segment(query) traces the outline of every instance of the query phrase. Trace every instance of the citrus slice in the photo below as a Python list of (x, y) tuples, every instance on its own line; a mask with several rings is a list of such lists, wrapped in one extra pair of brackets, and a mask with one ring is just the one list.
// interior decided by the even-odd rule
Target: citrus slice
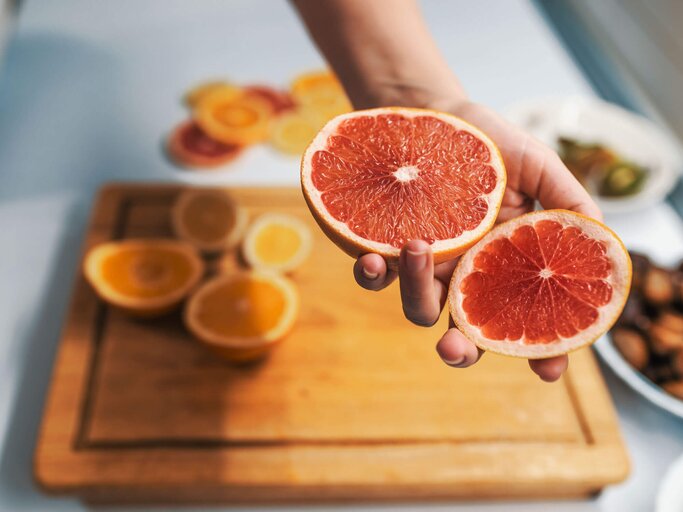
[(247, 224), (247, 216), (245, 212), (232, 198), (227, 192), (217, 189), (196, 188), (183, 191), (178, 197), (173, 207), (171, 215), (174, 232), (180, 238), (188, 242), (201, 251), (206, 253), (217, 252), (231, 247), (237, 244)]
[(279, 115), (295, 108), (294, 100), (288, 92), (264, 85), (250, 85), (243, 88), (245, 93), (262, 99), (269, 103), (271, 110), (274, 115)]
[(551, 357), (569, 352), (591, 343), (608, 330), (621, 313), (628, 295), (631, 279), (631, 263), (627, 251), (620, 240), (609, 228), (590, 218), (564, 210), (546, 210), (527, 214), (499, 225), (492, 230), (461, 258), (452, 277), (449, 293), (450, 314), (462, 333), (482, 349), (503, 354), (534, 359)]
[(272, 116), (270, 104), (262, 98), (243, 93), (236, 95), (232, 92), (218, 90), (208, 94), (200, 100), (194, 111), (195, 120), (203, 131), (212, 138), (227, 144), (247, 145), (263, 141), (269, 136), (269, 123)]
[(191, 245), (178, 241), (162, 239), (137, 239), (117, 242), (109, 242), (98, 245), (87, 253), (84, 263), (84, 274), (100, 298), (108, 303), (136, 316), (155, 316), (168, 312), (178, 305), (198, 282), (203, 273), (203, 263)]
[(184, 315), (185, 325), (196, 338), (210, 349), (223, 358), (238, 362), (254, 360), (263, 356), (281, 339), (290, 331), (297, 317), (299, 306), (298, 292), (292, 282), (280, 275), (261, 272), (235, 274), (217, 277), (207, 282), (190, 297), (186, 306)]
[(337, 117), (325, 126), (306, 150), (301, 162), (301, 179), (304, 196), (313, 215), (325, 233), (343, 250), (354, 257), (369, 252), (381, 254), (392, 267), (396, 267), (401, 247), (410, 239), (422, 239), (432, 245), (435, 262), (439, 263), (461, 254), (483, 236), (494, 224), (503, 196), (506, 180), (504, 164), (497, 148), (483, 132), (455, 116), (427, 110), (394, 107), (359, 111)]
[(244, 238), (242, 250), (245, 261), (253, 268), (266, 269), (282, 272), (289, 272), (300, 266), (309, 255), (312, 247), (312, 237), (309, 229), (304, 222), (293, 216), (275, 213), (261, 215), (250, 227)]
[(242, 94), (242, 90), (238, 87), (224, 81), (215, 80), (217, 81), (211, 81), (200, 84), (187, 92), (184, 98), (186, 104), (191, 108), (195, 108), (199, 103), (203, 99), (210, 94), (220, 90), (225, 94), (231, 94), (236, 97)]
[(319, 129), (324, 123), (319, 123), (314, 119), (297, 111), (286, 113), (274, 120), (271, 130), (270, 141), (274, 148), (286, 154), (293, 155), (301, 155), (316, 135)]
[(352, 106), (346, 95), (342, 86), (334, 74), (328, 71), (303, 74), (294, 80), (291, 87), (291, 92), (296, 102), (304, 108), (313, 112), (320, 117), (323, 123), (339, 115), (352, 111)]
[(223, 165), (233, 160), (241, 154), (243, 147), (238, 145), (219, 142), (207, 136), (197, 125), (194, 121), (186, 121), (175, 128), (169, 137), (167, 143), (167, 151), (172, 160), (181, 166), (201, 168), (212, 168)]

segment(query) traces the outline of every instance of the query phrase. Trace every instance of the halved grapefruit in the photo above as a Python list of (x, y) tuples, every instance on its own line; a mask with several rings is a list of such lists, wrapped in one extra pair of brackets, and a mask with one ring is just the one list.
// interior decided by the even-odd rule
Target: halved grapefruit
[(237, 244), (246, 227), (248, 219), (246, 213), (227, 191), (209, 188), (190, 188), (183, 191), (178, 197), (171, 211), (171, 217), (174, 233), (180, 238), (190, 243), (200, 251), (206, 253), (215, 253), (231, 247)]
[(401, 247), (410, 239), (421, 239), (431, 244), (436, 264), (461, 254), (480, 239), (494, 224), (505, 191), (506, 175), (502, 157), (493, 142), (480, 130), (455, 116), (430, 110), (392, 107), (359, 111), (338, 116), (323, 127), (304, 153), (301, 165), (301, 179), (304, 196), (313, 215), (327, 236), (346, 252), (355, 257), (369, 252), (381, 254), (392, 267), (397, 265)]
[(207, 136), (194, 121), (189, 120), (176, 127), (169, 137), (167, 143), (167, 151), (172, 160), (181, 166), (208, 169), (226, 164), (239, 156), (243, 149), (240, 145), (222, 143)]
[(257, 85), (249, 85), (244, 87), (245, 94), (255, 96), (264, 100), (270, 105), (273, 115), (277, 116), (285, 112), (295, 108), (295, 102), (291, 95), (286, 91), (281, 90), (265, 85)]
[(96, 246), (87, 253), (84, 263), (84, 274), (102, 300), (135, 316), (149, 317), (163, 314), (175, 308), (199, 281), (204, 271), (203, 263), (193, 247), (185, 242), (163, 239), (132, 239), (130, 240), (103, 243)]
[(609, 329), (619, 316), (626, 302), (631, 282), (631, 263), (627, 251), (616, 234), (599, 222), (576, 213), (563, 210), (548, 210), (530, 213), (496, 226), (461, 258), (451, 280), (449, 292), (449, 309), (454, 322), (464, 335), (482, 349), (503, 354), (533, 359), (557, 356), (590, 344)]
[(299, 306), (298, 293), (293, 283), (283, 276), (264, 272), (241, 272), (234, 274), (216, 277), (200, 287), (189, 299), (184, 314), (185, 325), (196, 338), (216, 354), (228, 360), (238, 362), (250, 361), (264, 356), (290, 331), (297, 317)]

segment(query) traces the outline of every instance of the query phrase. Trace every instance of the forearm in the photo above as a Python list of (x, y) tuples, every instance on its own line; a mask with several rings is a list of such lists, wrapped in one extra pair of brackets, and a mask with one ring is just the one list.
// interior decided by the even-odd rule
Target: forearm
[(415, 0), (293, 0), (311, 35), (342, 82), (355, 108), (395, 105), (438, 108), (447, 108), (466, 97), (462, 88), (440, 53), (427, 28)]

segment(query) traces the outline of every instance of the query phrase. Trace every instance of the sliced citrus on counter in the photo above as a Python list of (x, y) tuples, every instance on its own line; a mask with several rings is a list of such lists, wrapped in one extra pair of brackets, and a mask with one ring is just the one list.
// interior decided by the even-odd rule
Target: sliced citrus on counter
[(220, 81), (211, 81), (200, 84), (187, 92), (184, 98), (187, 105), (191, 108), (195, 108), (205, 97), (214, 92), (219, 91), (226, 95), (231, 94), (236, 97), (242, 94), (241, 88), (237, 86), (224, 81)]
[(506, 182), (505, 168), (498, 149), (483, 132), (455, 116), (428, 110), (401, 108), (383, 108), (356, 112), (339, 116), (325, 125), (306, 150), (301, 162), (301, 181), (305, 199), (314, 217), (328, 237), (347, 253), (355, 257), (370, 252), (381, 254), (391, 266), (396, 267), (401, 247), (411, 239), (425, 240), (431, 245), (436, 263), (445, 261), (463, 253), (492, 228), (501, 204)]
[(138, 316), (155, 316), (168, 312), (178, 305), (198, 282), (203, 273), (203, 263), (192, 246), (184, 242), (162, 239), (138, 239), (118, 242), (103, 243), (90, 250), (85, 257), (84, 266), (84, 274), (102, 300), (131, 314)]
[(293, 98), (288, 92), (264, 85), (250, 85), (244, 87), (245, 94), (254, 96), (262, 99), (269, 103), (271, 110), (274, 115), (279, 115), (295, 108), (295, 103)]
[(203, 131), (212, 138), (227, 144), (247, 145), (267, 140), (269, 133), (269, 125), (272, 115), (271, 105), (265, 100), (256, 96), (242, 93), (237, 95), (219, 90), (207, 95), (201, 99), (194, 111), (195, 120)]
[(245, 212), (226, 191), (216, 189), (197, 188), (184, 190), (178, 197), (171, 212), (173, 229), (178, 237), (188, 242), (201, 251), (207, 253), (218, 252), (236, 245), (244, 231), (247, 221), (247, 216)]
[(301, 265), (309, 255), (312, 247), (312, 235), (306, 224), (299, 219), (290, 215), (270, 213), (261, 216), (250, 226), (244, 238), (242, 250), (245, 261), (253, 268), (285, 272), (292, 271)]
[(223, 165), (235, 159), (242, 151), (243, 147), (239, 145), (222, 143), (207, 136), (197, 125), (194, 121), (186, 121), (174, 129), (167, 141), (167, 151), (172, 160), (181, 166), (197, 168), (212, 168)]
[(236, 362), (250, 361), (262, 357), (281, 339), (290, 331), (297, 317), (299, 306), (298, 292), (292, 282), (280, 275), (260, 272), (250, 272), (217, 277), (206, 283), (193, 294), (186, 305), (184, 317), (186, 326), (197, 339), (221, 357)]
[(346, 95), (342, 86), (334, 74), (328, 71), (304, 74), (294, 80), (291, 86), (291, 93), (298, 104), (303, 108), (311, 111), (321, 118), (323, 123), (339, 115), (353, 111), (352, 106)]
[(304, 151), (313, 139), (322, 125), (313, 118), (298, 111), (286, 113), (274, 120), (271, 131), (270, 140), (273, 147), (286, 154), (293, 155), (302, 155)]
[(620, 315), (629, 292), (631, 280), (631, 262), (627, 251), (617, 236), (603, 224), (578, 214), (563, 210), (548, 210), (528, 214), (498, 225), (462, 257), (453, 275), (449, 292), (450, 313), (459, 329), (481, 349), (508, 355), (536, 359), (560, 355), (591, 343), (608, 330)]

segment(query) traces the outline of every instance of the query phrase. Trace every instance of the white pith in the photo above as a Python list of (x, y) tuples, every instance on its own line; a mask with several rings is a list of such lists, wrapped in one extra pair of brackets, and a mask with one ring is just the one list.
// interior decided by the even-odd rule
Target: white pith
[[(405, 108), (380, 108), (348, 113), (337, 117), (328, 122), (313, 140), (303, 155), (301, 171), (302, 187), (316, 210), (335, 231), (343, 233), (345, 237), (369, 252), (377, 252), (387, 256), (398, 257), (401, 249), (388, 244), (366, 239), (356, 234), (344, 223), (334, 218), (328, 211), (321, 199), (321, 194), (313, 184), (311, 160), (316, 151), (325, 150), (329, 136), (335, 134), (340, 123), (348, 119), (364, 116), (376, 116), (384, 114), (397, 114), (409, 118), (424, 116), (435, 117), (453, 126), (458, 130), (469, 131), (487, 145), (490, 153), (490, 164), (497, 172), (497, 182), (493, 191), (481, 197), (489, 204), (486, 215), (474, 230), (465, 231), (456, 238), (435, 241), (430, 245), (434, 253), (445, 252), (457, 247), (469, 246), (483, 235), (494, 224), (506, 185), (505, 167), (497, 147), (483, 132), (474, 126), (452, 115), (429, 110)], [(414, 166), (405, 166), (395, 171), (396, 179), (402, 179), (396, 173), (401, 172), (401, 177), (413, 178), (414, 170), (406, 170)]]
[[(449, 290), (449, 307), (451, 315), (459, 329), (482, 349), (502, 354), (536, 359), (550, 357), (567, 353), (594, 341), (610, 328), (621, 312), (626, 301), (630, 287), (631, 265), (628, 254), (615, 234), (601, 224), (585, 217), (561, 210), (550, 210), (531, 213), (514, 219), (498, 226), (488, 233), (462, 257), (452, 277)], [(473, 272), (473, 262), (477, 253), (490, 242), (502, 236), (510, 236), (517, 227), (532, 224), (541, 220), (553, 220), (558, 222), (564, 227), (575, 226), (591, 238), (605, 242), (607, 249), (607, 255), (613, 266), (612, 273), (605, 279), (612, 287), (613, 292), (610, 302), (598, 309), (598, 319), (586, 329), (569, 338), (561, 338), (556, 342), (533, 344), (524, 344), (521, 338), (516, 340), (492, 340), (483, 335), (480, 328), (470, 324), (462, 307), (464, 297), (459, 286), (463, 278)]]
[(412, 165), (400, 167), (393, 173), (397, 180), (401, 182), (408, 182), (413, 180), (418, 177), (420, 170), (415, 166)]

